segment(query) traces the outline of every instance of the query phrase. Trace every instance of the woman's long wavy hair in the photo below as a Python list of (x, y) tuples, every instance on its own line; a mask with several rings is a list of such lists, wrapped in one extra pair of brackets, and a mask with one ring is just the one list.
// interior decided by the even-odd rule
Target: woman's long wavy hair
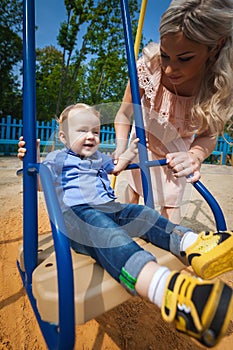
[(159, 29), (161, 38), (168, 33), (174, 33), (181, 30), (187, 38), (201, 44), (207, 45), (209, 49), (216, 53), (207, 61), (205, 75), (202, 82), (192, 110), (192, 114), (199, 118), (200, 129), (196, 131), (199, 133), (210, 127), (213, 134), (215, 135), (222, 132), (227, 121), (233, 115), (233, 0), (173, 0), (166, 12), (162, 16)]

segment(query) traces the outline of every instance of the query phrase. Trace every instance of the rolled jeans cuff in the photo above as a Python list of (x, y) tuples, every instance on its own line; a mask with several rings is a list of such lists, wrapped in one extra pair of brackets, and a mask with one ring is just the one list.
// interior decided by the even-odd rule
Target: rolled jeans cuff
[(156, 258), (151, 253), (144, 250), (140, 250), (132, 255), (126, 262), (123, 268), (121, 269), (121, 273), (119, 279), (120, 279), (120, 283), (133, 295), (137, 295), (137, 293), (135, 289), (135, 285), (137, 280), (137, 278), (142, 269), (148, 262), (152, 261), (156, 262)]
[(189, 228), (177, 225), (178, 226), (175, 226), (170, 236), (170, 252), (175, 255), (181, 258), (180, 245), (182, 238), (186, 232), (190, 232), (193, 231)]

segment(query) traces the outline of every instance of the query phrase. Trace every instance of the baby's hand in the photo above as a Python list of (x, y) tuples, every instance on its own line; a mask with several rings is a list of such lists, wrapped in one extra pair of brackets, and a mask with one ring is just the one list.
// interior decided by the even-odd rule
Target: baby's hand
[[(25, 155), (27, 150), (25, 146), (25, 140), (24, 142), (23, 137), (22, 135), (19, 139), (18, 148), (19, 146), (18, 150), (18, 154), (17, 157), (22, 161)], [(40, 139), (37, 139), (37, 159), (39, 163), (40, 160)]]
[(128, 139), (124, 140), (126, 139), (119, 139), (121, 140), (117, 140), (117, 146), (115, 150), (112, 155), (112, 156), (114, 160), (114, 164), (117, 164), (118, 161), (121, 154), (122, 154), (126, 151), (128, 142)]
[(130, 144), (128, 148), (120, 157), (120, 158), (127, 159), (128, 162), (130, 163), (135, 157), (138, 153), (138, 146), (139, 138), (137, 138), (133, 140)]
[(25, 140), (24, 142), (23, 137), (22, 135), (19, 139), (18, 148), (19, 146), (18, 150), (18, 154), (17, 157), (22, 161), (24, 157), (26, 152), (26, 148), (24, 147), (25, 145)]
[(131, 142), (128, 148), (124, 153), (120, 155), (119, 159), (113, 171), (113, 175), (117, 175), (128, 166), (129, 163), (134, 159), (138, 152), (138, 148), (137, 145), (139, 141), (139, 137)]

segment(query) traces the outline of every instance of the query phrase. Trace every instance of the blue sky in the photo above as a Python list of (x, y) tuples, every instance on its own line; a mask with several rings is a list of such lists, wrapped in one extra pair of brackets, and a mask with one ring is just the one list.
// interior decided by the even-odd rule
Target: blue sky
[[(46, 46), (51, 45), (57, 46), (57, 42), (56, 38), (59, 30), (60, 24), (66, 17), (64, 4), (64, 0), (35, 0), (36, 16), (36, 24), (38, 27), (36, 34), (36, 46), (42, 48)], [(161, 14), (163, 13), (168, 6), (172, 0), (148, 0), (146, 12), (144, 22), (143, 33), (146, 38), (146, 41), (150, 39), (157, 41), (159, 40), (158, 28)], [(120, 7), (120, 0), (119, 5)]]

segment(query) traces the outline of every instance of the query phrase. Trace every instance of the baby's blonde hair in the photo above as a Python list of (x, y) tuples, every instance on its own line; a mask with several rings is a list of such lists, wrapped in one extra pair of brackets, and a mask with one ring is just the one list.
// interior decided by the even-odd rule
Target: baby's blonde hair
[(88, 110), (92, 113), (97, 117), (100, 118), (100, 115), (98, 111), (93, 107), (89, 105), (82, 103), (78, 103), (76, 104), (70, 105), (65, 108), (60, 115), (59, 119), (57, 121), (59, 125), (59, 129), (62, 130), (63, 130), (63, 124), (68, 118), (70, 111), (75, 110), (80, 110), (78, 111), (84, 110)]

